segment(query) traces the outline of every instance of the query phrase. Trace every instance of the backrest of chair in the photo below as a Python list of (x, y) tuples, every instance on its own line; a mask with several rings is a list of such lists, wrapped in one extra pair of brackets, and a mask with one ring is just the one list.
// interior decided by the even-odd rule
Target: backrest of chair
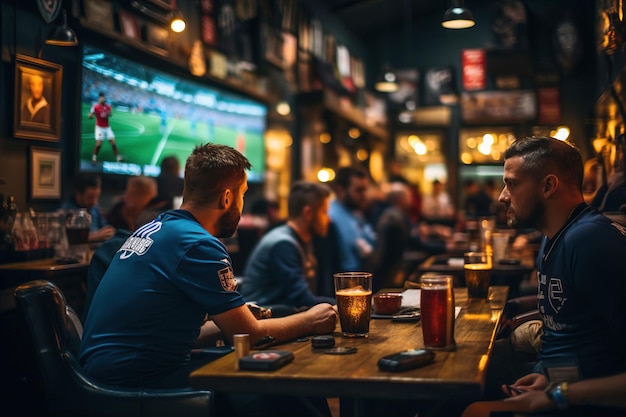
[(65, 398), (72, 398), (75, 383), (72, 374), (72, 370), (64, 359), (64, 355), (76, 355), (80, 346), (80, 341), (82, 334), (82, 326), (75, 313), (67, 304), (61, 290), (53, 283), (43, 280), (37, 280), (18, 286), (15, 291), (16, 302), (22, 314), (33, 343), (34, 359), (40, 372), (41, 382), (48, 402), (61, 400)]

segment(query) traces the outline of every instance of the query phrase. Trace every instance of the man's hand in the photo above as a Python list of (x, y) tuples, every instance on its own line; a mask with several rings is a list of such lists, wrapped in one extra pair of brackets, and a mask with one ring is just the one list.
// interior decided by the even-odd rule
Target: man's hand
[[(541, 391), (542, 393), (547, 386), (547, 381), (546, 377), (542, 374), (538, 373), (531, 373), (519, 379), (512, 384), (512, 387), (517, 388), (525, 392), (530, 391)], [(523, 395), (510, 390), (507, 385), (503, 385), (502, 388), (504, 392), (508, 395), (514, 396)]]
[(108, 239), (113, 236), (116, 232), (116, 230), (113, 226), (109, 225), (107, 225), (102, 228), (96, 231), (90, 232), (89, 237), (89, 241), (92, 242), (103, 241)]
[(311, 331), (315, 334), (323, 334), (332, 332), (335, 329), (337, 320), (337, 312), (336, 307), (326, 303), (322, 303), (313, 306), (305, 312), (300, 314), (305, 314), (309, 316), (311, 321)]

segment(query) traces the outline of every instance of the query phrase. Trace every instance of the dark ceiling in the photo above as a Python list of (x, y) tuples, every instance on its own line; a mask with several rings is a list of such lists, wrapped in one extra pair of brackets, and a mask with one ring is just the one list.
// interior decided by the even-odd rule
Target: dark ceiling
[(407, 19), (441, 10), (441, 16), (449, 6), (450, 0), (317, 0), (326, 5), (330, 12), (355, 36), (362, 39), (374, 34), (382, 32), (389, 28), (400, 27), (406, 23)]

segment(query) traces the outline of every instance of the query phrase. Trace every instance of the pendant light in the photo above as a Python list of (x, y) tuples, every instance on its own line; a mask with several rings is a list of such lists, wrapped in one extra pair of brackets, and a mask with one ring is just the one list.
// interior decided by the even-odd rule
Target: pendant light
[(377, 79), (374, 86), (377, 91), (385, 93), (391, 93), (397, 91), (399, 88), (396, 75), (390, 67), (387, 65)]
[(45, 43), (49, 45), (60, 46), (74, 46), (78, 44), (78, 39), (74, 31), (68, 26), (67, 21), (67, 15), (65, 10), (62, 10), (62, 25), (52, 30), (49, 34), (45, 42)]
[(452, 0), (452, 4), (450, 8), (446, 10), (442, 19), (442, 27), (450, 29), (463, 29), (473, 27), (475, 23), (472, 13), (464, 5), (464, 0)]
[[(396, 75), (389, 64), (386, 64), (383, 68), (381, 74), (377, 78), (375, 82), (374, 87), (378, 92), (387, 93), (391, 93), (396, 92), (399, 88)], [(387, 8), (385, 8), (385, 23), (386, 21), (385, 30), (386, 34), (385, 35), (385, 52), (388, 56), (389, 52), (389, 13)]]

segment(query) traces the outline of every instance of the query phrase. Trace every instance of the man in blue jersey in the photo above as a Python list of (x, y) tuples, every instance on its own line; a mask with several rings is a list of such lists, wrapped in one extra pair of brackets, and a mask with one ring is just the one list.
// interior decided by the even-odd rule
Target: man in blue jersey
[[(330, 304), (319, 304), (304, 312), (283, 318), (256, 320), (238, 292), (229, 254), (219, 239), (231, 236), (236, 230), (242, 211), (244, 194), (247, 189), (247, 171), (251, 166), (247, 159), (231, 147), (209, 143), (195, 148), (186, 163), (183, 202), (180, 209), (166, 212), (134, 232), (118, 250), (95, 292), (86, 320), (79, 359), (86, 373), (95, 379), (113, 386), (132, 387), (186, 387), (189, 383), (189, 373), (203, 363), (190, 360), (190, 352), (216, 329), (206, 324), (208, 316), (229, 343), (235, 333), (249, 333), (251, 346), (269, 336), (276, 344), (308, 334), (327, 333), (335, 330), (336, 312)], [(262, 409), (274, 415), (292, 414), (295, 400), (283, 397), (271, 404), (273, 408), (254, 408), (259, 402), (247, 395), (234, 401), (236, 409), (226, 413), (248, 413), (247, 405), (256, 411)], [(222, 400), (216, 396), (218, 407), (222, 412)]]
[(373, 228), (367, 221), (365, 213), (370, 203), (368, 192), (370, 183), (368, 175), (364, 170), (355, 167), (347, 166), (338, 169), (333, 184), (333, 189), (335, 193), (335, 199), (331, 201), (329, 211), (330, 217), (337, 231), (339, 259), (338, 268), (342, 271), (357, 271), (362, 270), (368, 258), (372, 255), (376, 240)]
[[(551, 401), (551, 408), (568, 408), (567, 385), (576, 381), (613, 375), (626, 372), (626, 257), (626, 229), (584, 203), (582, 192), (583, 164), (579, 151), (569, 143), (546, 137), (530, 137), (515, 141), (505, 152), (504, 188), (498, 200), (506, 207), (508, 225), (515, 228), (538, 228), (544, 235), (537, 260), (538, 278), (538, 306), (542, 315), (543, 327), (542, 344), (532, 372), (514, 381), (504, 381), (523, 391), (544, 390)], [(525, 396), (532, 402), (531, 394), (520, 394), (504, 389), (510, 395), (519, 395), (515, 402), (521, 405), (519, 410), (528, 410)], [(567, 413), (581, 412), (590, 415), (609, 415), (610, 410), (582, 410), (574, 408)]]
[[(312, 242), (314, 237), (327, 235), (329, 220), (327, 212), (331, 190), (324, 184), (300, 181), (293, 184), (288, 199), (288, 219), (286, 224), (273, 229), (262, 238), (253, 250), (246, 263), (243, 273), (245, 280), (242, 291), (245, 297), (262, 305), (285, 305), (296, 308), (308, 307), (325, 302), (334, 304), (334, 299), (317, 295), (317, 261), (314, 254)], [(323, 278), (333, 280), (331, 276)]]

